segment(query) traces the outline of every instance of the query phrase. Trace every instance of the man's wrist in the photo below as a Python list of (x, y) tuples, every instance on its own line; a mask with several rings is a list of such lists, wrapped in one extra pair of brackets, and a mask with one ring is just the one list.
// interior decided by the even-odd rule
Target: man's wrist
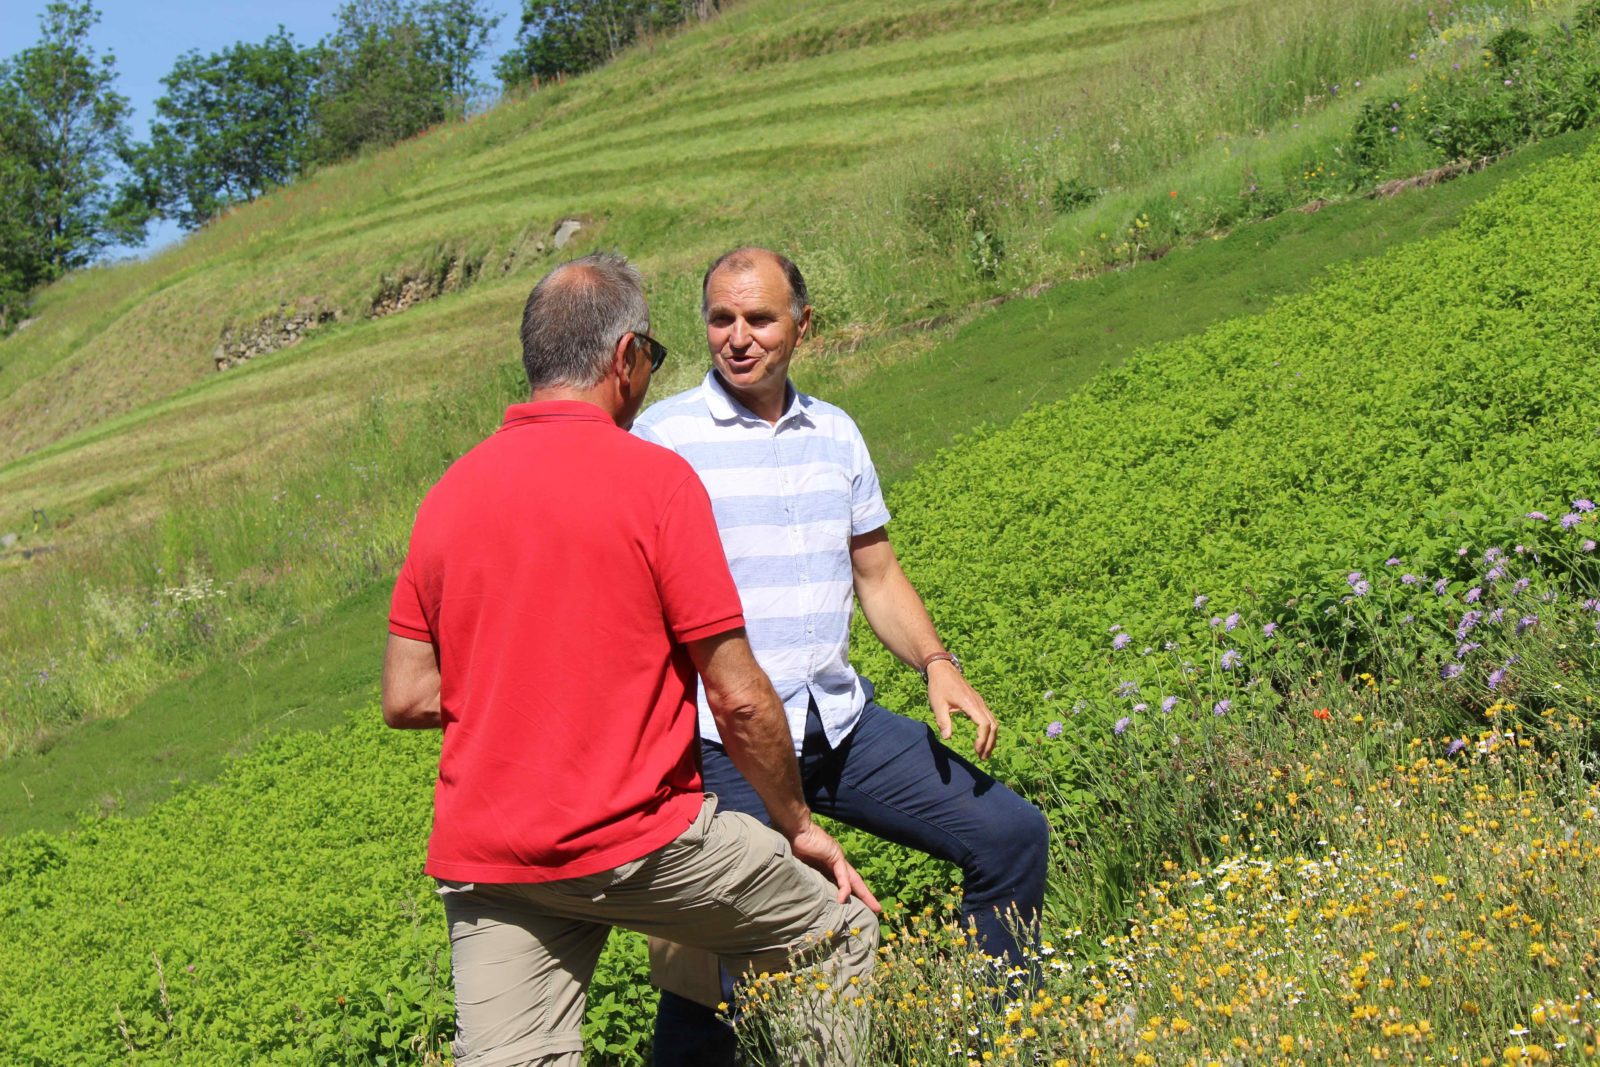
[(924, 657), (918, 671), (924, 682), (928, 681), (930, 668), (935, 664), (943, 662), (948, 664), (955, 669), (958, 674), (965, 674), (962, 665), (958, 657), (953, 653), (946, 650), (940, 650)]

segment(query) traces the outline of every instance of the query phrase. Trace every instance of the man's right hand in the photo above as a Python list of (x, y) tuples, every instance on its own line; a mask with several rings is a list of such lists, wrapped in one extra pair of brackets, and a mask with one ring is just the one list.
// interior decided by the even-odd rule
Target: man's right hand
[(837, 902), (843, 904), (854, 894), (876, 914), (882, 914), (882, 908), (857, 871), (847, 860), (840, 844), (819, 825), (809, 820), (799, 834), (789, 839), (791, 847), (796, 857), (834, 881), (838, 888)]

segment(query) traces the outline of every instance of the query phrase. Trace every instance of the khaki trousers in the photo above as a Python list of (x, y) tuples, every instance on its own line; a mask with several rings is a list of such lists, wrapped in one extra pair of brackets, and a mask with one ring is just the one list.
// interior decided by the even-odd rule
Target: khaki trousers
[[(524, 884), (440, 883), (451, 939), (458, 1031), (454, 1052), (458, 1067), (521, 1067), (526, 1064), (571, 1067), (581, 1064), (581, 1027), (587, 987), (611, 926), (620, 926), (715, 954), (732, 973), (787, 970), (792, 954), (803, 953), (807, 964), (820, 962), (836, 993), (870, 971), (878, 941), (877, 919), (856, 899), (838, 904), (831, 881), (794, 858), (784, 837), (740, 813), (715, 813), (715, 798), (709, 794), (694, 824), (678, 838), (645, 857), (600, 874), (551, 882)], [(858, 1013), (842, 1007), (814, 1013), (815, 1063), (852, 1064)]]

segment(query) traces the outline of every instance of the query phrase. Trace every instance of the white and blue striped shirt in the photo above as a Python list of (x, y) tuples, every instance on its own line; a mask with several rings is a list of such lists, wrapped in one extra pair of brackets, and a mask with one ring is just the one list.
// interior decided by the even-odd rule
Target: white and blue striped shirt
[[(862, 684), (847, 658), (853, 594), (850, 538), (883, 527), (890, 519), (866, 445), (853, 421), (839, 408), (789, 388), (789, 404), (774, 426), (739, 404), (711, 371), (701, 385), (652, 405), (633, 425), (635, 435), (678, 452), (697, 471), (710, 496), (725, 552), (741, 597), (748, 636), (755, 655), (784, 704), (797, 753), (802, 745), (809, 702), (816, 701), (829, 745), (838, 745), (857, 724), (866, 699)], [(700, 736), (713, 741), (721, 740), (701, 690), (698, 700)]]

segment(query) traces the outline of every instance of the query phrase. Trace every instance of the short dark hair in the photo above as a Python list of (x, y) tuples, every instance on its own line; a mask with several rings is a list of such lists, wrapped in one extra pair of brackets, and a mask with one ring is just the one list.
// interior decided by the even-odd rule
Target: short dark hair
[(648, 333), (649, 313), (639, 272), (619, 254), (599, 251), (553, 268), (533, 289), (525, 306), (521, 328), (524, 367), (531, 390), (553, 386), (589, 387), (604, 378), (616, 341), (626, 332)]
[(805, 281), (798, 267), (787, 257), (770, 249), (759, 246), (742, 246), (720, 256), (706, 271), (702, 281), (701, 313), (703, 321), (709, 317), (709, 283), (713, 275), (722, 268), (742, 271), (754, 268), (760, 258), (767, 257), (777, 263), (784, 275), (790, 291), (790, 309), (793, 318), (798, 322), (809, 303), (809, 295)]

